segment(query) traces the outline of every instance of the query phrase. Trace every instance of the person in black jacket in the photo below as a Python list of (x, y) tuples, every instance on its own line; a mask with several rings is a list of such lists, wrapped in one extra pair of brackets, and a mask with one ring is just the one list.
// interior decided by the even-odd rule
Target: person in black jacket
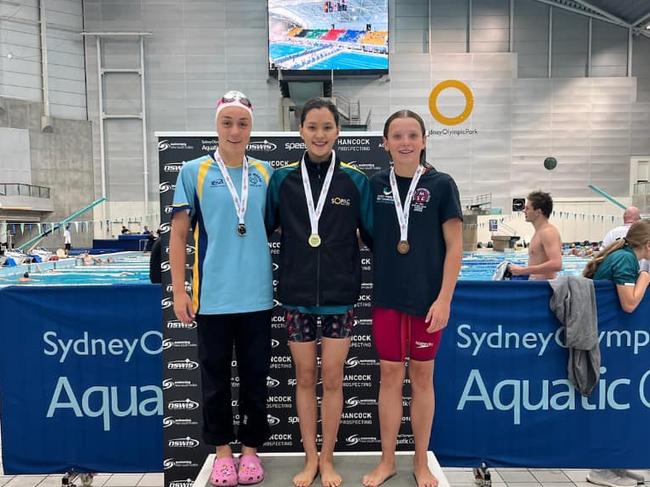
[[(304, 469), (293, 478), (295, 487), (308, 487), (319, 472), (324, 487), (338, 487), (343, 481), (333, 466), (333, 455), (343, 404), (343, 368), (349, 349), (354, 321), (353, 306), (358, 301), (361, 285), (361, 266), (357, 229), (367, 245), (371, 246), (372, 216), (372, 202), (368, 180), (364, 173), (353, 166), (340, 161), (333, 148), (339, 133), (339, 114), (334, 104), (328, 100), (317, 98), (307, 101), (301, 115), (300, 133), (307, 148), (301, 161), (276, 170), (271, 179), (267, 195), (267, 229), (269, 233), (281, 226), (281, 247), (279, 265), (279, 300), (284, 306), (290, 348), (296, 371), (296, 401), (303, 446), (306, 456)], [(322, 370), (323, 394), (321, 414), (323, 439), (320, 457), (316, 446), (317, 418), (316, 384), (317, 380), (317, 328), (320, 324), (322, 335)]]

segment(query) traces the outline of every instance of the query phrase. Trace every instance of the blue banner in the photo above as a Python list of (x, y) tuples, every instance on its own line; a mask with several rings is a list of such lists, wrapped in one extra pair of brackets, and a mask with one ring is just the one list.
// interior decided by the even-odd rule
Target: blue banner
[(10, 287), (0, 288), (0, 341), (3, 345), (0, 361), (0, 384), (3, 467), (6, 474), (57, 473), (72, 470), (90, 472), (161, 472), (163, 454), (162, 343), (160, 299), (161, 287), (152, 285), (112, 286)]
[(600, 346), (602, 355), (600, 381), (590, 397), (584, 399), (567, 380), (568, 351), (563, 347), (559, 323), (548, 307), (552, 291), (547, 282), (466, 282), (460, 282), (454, 296), (451, 318), (436, 362), (436, 417), (430, 446), (444, 466), (478, 466), (483, 460), (490, 466), (634, 468), (647, 468), (650, 464), (647, 443), (650, 433), (650, 295), (646, 297), (634, 313), (626, 314), (621, 310), (614, 285), (607, 282), (596, 282)]

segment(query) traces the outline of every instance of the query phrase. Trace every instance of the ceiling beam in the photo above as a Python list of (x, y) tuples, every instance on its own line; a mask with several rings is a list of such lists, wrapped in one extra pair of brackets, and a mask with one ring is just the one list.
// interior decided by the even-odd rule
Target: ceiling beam
[[(590, 12), (590, 11), (580, 9), (559, 3), (555, 0), (535, 0), (535, 1), (560, 9), (585, 16), (616, 25), (620, 27), (628, 28), (632, 27), (633, 31), (637, 34), (650, 38), (650, 31), (640, 28), (632, 26), (628, 23), (610, 14), (610, 16), (605, 16), (595, 11)], [(587, 2), (579, 2), (586, 8), (593, 8), (586, 6)], [(577, 3), (577, 0), (571, 0)]]
[(598, 13), (603, 16), (615, 22), (617, 22), (624, 26), (631, 27), (633, 25), (618, 17), (611, 13), (597, 7), (585, 0), (572, 0), (572, 1), (581, 5), (586, 8)]
[(639, 25), (643, 23), (647, 20), (650, 19), (650, 10), (649, 12), (636, 20), (631, 24), (638, 27), (642, 27)]
[(624, 27), (629, 27), (629, 24), (606, 17), (598, 13), (589, 12), (584, 10), (573, 7), (559, 3), (555, 0), (536, 0), (537, 2), (549, 5), (555, 8), (557, 8), (600, 20)]

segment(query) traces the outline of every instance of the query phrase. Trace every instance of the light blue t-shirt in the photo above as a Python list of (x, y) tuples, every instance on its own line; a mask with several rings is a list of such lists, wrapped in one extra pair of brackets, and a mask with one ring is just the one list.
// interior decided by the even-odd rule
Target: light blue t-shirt
[[(189, 210), (195, 249), (192, 282), (194, 311), (203, 315), (253, 312), (273, 308), (272, 264), (264, 222), (267, 186), (273, 170), (267, 162), (249, 158), (249, 194), (245, 217), (246, 235), (242, 237), (237, 234), (238, 219), (232, 198), (219, 167), (209, 155), (183, 164), (177, 181), (173, 205), (173, 212)], [(240, 196), (242, 171), (241, 167), (227, 168), (238, 195)]]

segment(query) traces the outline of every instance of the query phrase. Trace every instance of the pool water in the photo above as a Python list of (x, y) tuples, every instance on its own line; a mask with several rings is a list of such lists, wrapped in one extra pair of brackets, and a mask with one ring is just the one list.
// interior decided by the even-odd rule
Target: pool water
[[(464, 253), (463, 258), (460, 276), (460, 280), (491, 280), (493, 274), (500, 263), (505, 260), (517, 265), (526, 265), (528, 257), (526, 252), (505, 252), (505, 253), (490, 251), (480, 252)], [(569, 275), (580, 276), (585, 266), (590, 259), (573, 256), (563, 256), (563, 268), (561, 272), (562, 275)]]
[(336, 69), (353, 70), (376, 69), (388, 69), (388, 56), (381, 56), (359, 53), (343, 52), (336, 54), (308, 68), (311, 70), (327, 70)]
[[(141, 284), (149, 282), (149, 254), (133, 253), (126, 256), (119, 256), (111, 258), (101, 257), (101, 261), (91, 265), (80, 265), (81, 261), (77, 260), (78, 265), (67, 268), (58, 268), (53, 271), (40, 271), (32, 266), (29, 283), (18, 283), (20, 274), (16, 274), (10, 277), (6, 276), (0, 281), (0, 285), (86, 285), (109, 284)], [(510, 252), (502, 253), (490, 251), (480, 252), (464, 253), (460, 276), (460, 280), (491, 280), (493, 274), (499, 264), (504, 260), (520, 265), (525, 265), (527, 260), (527, 252)], [(570, 275), (581, 275), (583, 269), (589, 259), (571, 256), (563, 256), (563, 274)]]
[(118, 284), (141, 284), (149, 282), (149, 254), (137, 252), (128, 252), (130, 253), (94, 256), (94, 260), (90, 259), (91, 265), (84, 265), (81, 259), (76, 259), (76, 265), (72, 266), (64, 265), (57, 265), (55, 269), (49, 269), (50, 266), (43, 264), (30, 264), (29, 269), (29, 281), (25, 282), (18, 281), (22, 276), (22, 272), (11, 275), (5, 275), (0, 278), (0, 285), (95, 285)]
[(269, 46), (269, 54), (272, 61), (293, 54), (301, 53), (307, 50), (307, 48), (303, 46), (290, 44), (286, 43), (271, 43)]

